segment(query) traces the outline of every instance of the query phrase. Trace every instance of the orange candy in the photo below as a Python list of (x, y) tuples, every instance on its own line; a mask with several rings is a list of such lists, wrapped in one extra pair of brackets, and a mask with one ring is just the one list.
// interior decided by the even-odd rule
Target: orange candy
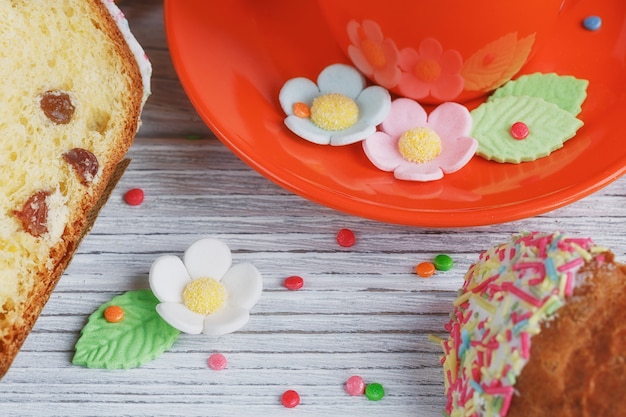
[(431, 262), (421, 262), (415, 267), (415, 271), (418, 276), (425, 278), (427, 278), (431, 276), (435, 273), (435, 265)]
[(124, 310), (119, 306), (114, 305), (107, 307), (104, 312), (104, 317), (107, 322), (114, 323), (120, 322), (124, 317)]
[(308, 105), (302, 102), (295, 102), (293, 106), (293, 112), (295, 116), (302, 118), (309, 118), (311, 114), (310, 109)]

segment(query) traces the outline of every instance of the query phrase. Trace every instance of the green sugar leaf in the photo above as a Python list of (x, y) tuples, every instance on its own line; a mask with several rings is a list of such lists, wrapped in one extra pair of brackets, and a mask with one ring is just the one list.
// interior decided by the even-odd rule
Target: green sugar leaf
[(507, 96), (529, 96), (543, 98), (545, 101), (553, 103), (575, 116), (581, 112), (581, 107), (587, 96), (586, 90), (589, 83), (587, 80), (578, 79), (572, 76), (562, 76), (552, 73), (548, 74), (536, 73), (522, 76), (517, 79), (509, 82), (494, 92), (489, 99), (490, 101)]
[[(473, 120), (473, 128), (471, 136), (475, 138), (479, 144), (477, 154), (487, 159), (502, 162), (518, 163), (537, 159), (548, 155), (553, 151), (563, 146), (564, 142), (573, 137), (578, 129), (583, 125), (582, 121), (553, 103), (548, 102), (541, 98), (526, 96), (508, 96), (487, 101), (471, 112)], [(527, 124), (530, 133), (525, 139), (519, 140), (513, 138), (510, 132), (511, 126), (518, 121)]]
[[(156, 306), (159, 302), (150, 290), (138, 290), (127, 292), (100, 306), (89, 318), (87, 323), (81, 332), (81, 336), (75, 346), (75, 353), (73, 359), (73, 364), (94, 368), (119, 369), (126, 369), (140, 366), (154, 359), (170, 348), (178, 338), (180, 332), (165, 322), (156, 311)], [(112, 305), (120, 306), (124, 311), (124, 317), (120, 322), (112, 323), (105, 320), (104, 315), (105, 309)]]

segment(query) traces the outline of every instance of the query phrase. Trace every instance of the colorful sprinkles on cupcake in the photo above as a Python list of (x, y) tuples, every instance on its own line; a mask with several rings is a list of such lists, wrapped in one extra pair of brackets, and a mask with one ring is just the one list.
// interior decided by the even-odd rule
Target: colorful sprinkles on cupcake
[(445, 411), (447, 416), (466, 417), (477, 415), (479, 411), (485, 416), (505, 416), (513, 398), (515, 382), (529, 359), (532, 336), (540, 332), (542, 323), (554, 317), (557, 311), (573, 293), (579, 268), (595, 257), (599, 262), (604, 248), (598, 247), (588, 238), (574, 238), (558, 233), (551, 234), (527, 233), (515, 237), (510, 241), (481, 254), (477, 263), (470, 267), (459, 295), (454, 302), (455, 310), (445, 329), (451, 334), (448, 339), (442, 341), (447, 402)]

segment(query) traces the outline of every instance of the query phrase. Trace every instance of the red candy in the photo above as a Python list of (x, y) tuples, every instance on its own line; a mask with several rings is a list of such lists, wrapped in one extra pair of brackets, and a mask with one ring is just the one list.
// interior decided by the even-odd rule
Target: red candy
[(510, 133), (513, 138), (517, 140), (521, 140), (526, 138), (529, 134), (529, 129), (527, 125), (525, 123), (521, 122), (516, 122), (511, 126)]
[(303, 287), (304, 282), (302, 277), (298, 276), (289, 276), (291, 277), (287, 277), (284, 281), (284, 286), (289, 290), (298, 290)]
[(339, 230), (339, 231), (336, 238), (338, 244), (343, 247), (351, 247), (355, 242), (355, 234), (349, 229), (344, 228), (344, 229)]
[(296, 391), (292, 390), (288, 390), (284, 392), (282, 396), (281, 401), (284, 407), (289, 408), (293, 408), (300, 404), (300, 397), (298, 393)]
[(132, 206), (137, 206), (141, 204), (143, 202), (144, 198), (144, 193), (142, 189), (138, 188), (134, 188), (126, 192), (124, 196), (126, 203)]

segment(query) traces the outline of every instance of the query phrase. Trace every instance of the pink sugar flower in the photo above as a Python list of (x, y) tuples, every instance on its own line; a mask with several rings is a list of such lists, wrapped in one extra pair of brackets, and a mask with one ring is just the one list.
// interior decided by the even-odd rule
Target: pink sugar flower
[(467, 164), (477, 150), (478, 142), (469, 136), (472, 126), (472, 118), (466, 107), (452, 102), (443, 103), (433, 110), (429, 116), (417, 101), (401, 97), (392, 102), (390, 112), (381, 125), (381, 129), (364, 140), (363, 147), (366, 155), (377, 168), (389, 172), (393, 171), (395, 178), (402, 180), (421, 181), (430, 181), (442, 178), (444, 174), (455, 172)]
[(347, 26), (347, 33), (352, 44), (348, 48), (348, 53), (354, 65), (367, 77), (374, 80), (379, 85), (386, 88), (390, 88), (395, 86), (400, 82), (401, 73), (398, 67), (399, 53), (394, 41), (389, 38), (385, 38), (379, 25), (375, 22), (371, 20), (365, 20), (360, 24), (352, 19)]
[(400, 54), (399, 65), (402, 71), (401, 79), (398, 88), (399, 92), (404, 96), (418, 100), (431, 96), (435, 99), (442, 101), (454, 100), (463, 90), (464, 80), (460, 73), (463, 65), (462, 55), (457, 50), (448, 50), (444, 51), (440, 42), (432, 38), (428, 38), (421, 41), (418, 50), (411, 48), (401, 49)]

